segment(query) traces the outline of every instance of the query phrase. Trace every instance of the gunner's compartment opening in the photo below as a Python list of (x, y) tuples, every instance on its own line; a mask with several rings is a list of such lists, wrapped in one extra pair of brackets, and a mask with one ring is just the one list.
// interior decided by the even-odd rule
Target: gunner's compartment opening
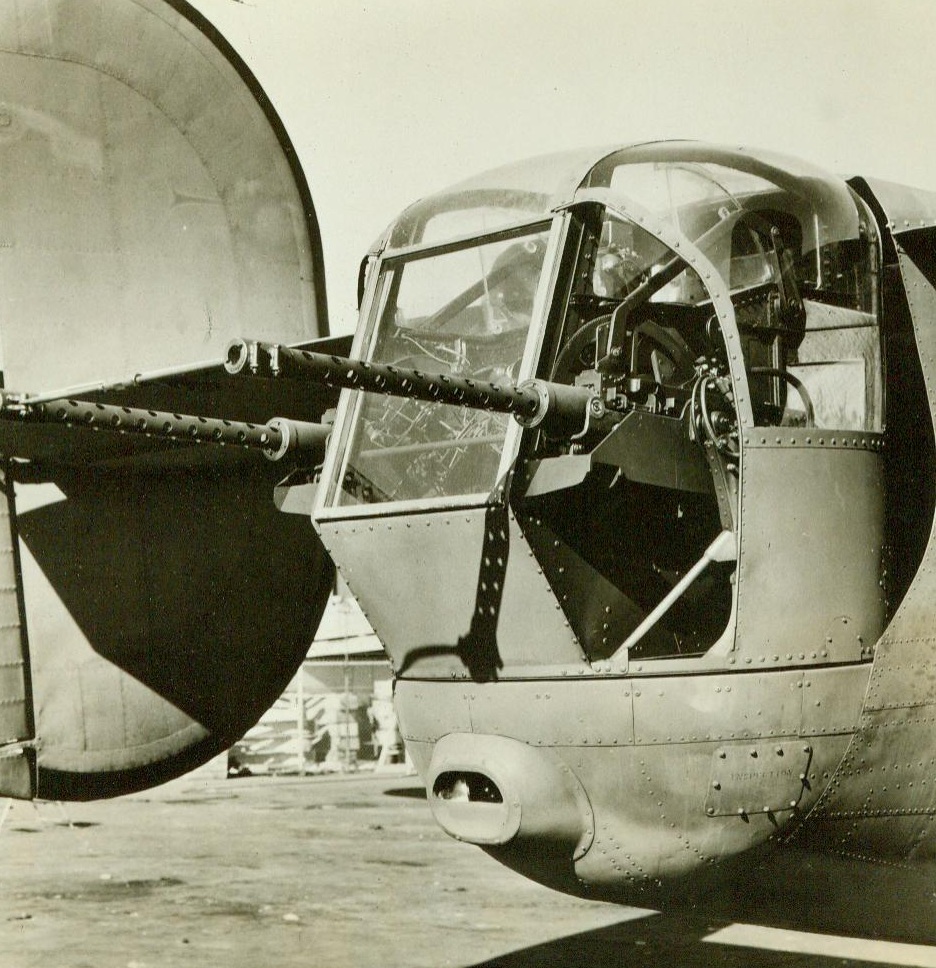
[[(564, 307), (546, 334), (538, 377), (594, 390), (608, 415), (572, 442), (528, 436), (522, 455), (534, 466), (522, 508), (541, 565), (589, 659), (682, 657), (727, 647), (736, 606), (737, 535), (742, 514), (741, 477), (748, 464), (763, 469), (775, 456), (754, 451), (744, 432), (755, 427), (789, 428), (788, 434), (759, 440), (765, 446), (812, 446), (811, 429), (836, 431), (831, 446), (859, 446), (859, 438), (842, 439), (840, 432), (879, 433), (883, 422), (882, 356), (878, 331), (878, 241), (870, 212), (846, 186), (795, 181), (767, 165), (733, 169), (706, 161), (628, 163), (611, 160), (588, 183), (597, 195), (569, 210), (578, 230), (576, 254), (568, 254)], [(750, 519), (780, 542), (796, 542), (783, 520), (765, 522), (759, 512)], [(608, 189), (619, 189), (646, 205), (607, 203)], [(675, 228), (706, 258), (694, 257), (668, 234)], [(818, 494), (817, 503), (840, 515), (834, 492)], [(842, 457), (827, 472), (853, 467)], [(783, 487), (776, 473), (770, 487)]]
[[(534, 468), (552, 466), (560, 484), (544, 488), (533, 470), (533, 484), (515, 504), (527, 537), (590, 662), (610, 658), (637, 630), (641, 630), (629, 653), (635, 658), (702, 656), (721, 638), (731, 621), (733, 562), (713, 562), (694, 580), (685, 578), (721, 533), (734, 530), (738, 436), (725, 343), (710, 296), (698, 273), (677, 253), (644, 228), (596, 203), (585, 203), (575, 208), (577, 251), (566, 263), (564, 311), (548, 334), (538, 376), (555, 382), (590, 388), (600, 395), (608, 410), (607, 420), (571, 443), (540, 434), (528, 442), (524, 456)], [(671, 602), (649, 628), (643, 624), (665, 598)], [(587, 472), (574, 475), (575, 461), (587, 460)], [(559, 468), (571, 469), (564, 480)]]
[[(524, 532), (550, 582), (557, 591), (565, 612), (591, 662), (609, 658), (695, 564), (721, 530), (715, 495), (691, 493), (629, 481), (608, 466), (596, 468), (579, 486), (523, 501)], [(699, 656), (705, 653), (725, 631), (731, 617), (733, 561), (713, 564), (690, 586), (660, 620), (629, 650), (634, 659)]]

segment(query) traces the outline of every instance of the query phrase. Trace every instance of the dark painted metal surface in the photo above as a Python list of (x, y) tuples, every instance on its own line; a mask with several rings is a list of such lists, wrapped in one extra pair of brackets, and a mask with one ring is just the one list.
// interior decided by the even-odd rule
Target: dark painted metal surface
[(884, 628), (884, 504), (882, 440), (874, 435), (784, 428), (766, 428), (745, 435), (741, 492), (741, 537), (738, 578), (736, 644), (744, 663), (772, 666), (793, 662), (802, 663), (855, 662), (867, 657)]
[(14, 501), (8, 491), (0, 508), (0, 788), (11, 796), (30, 798), (36, 795), (35, 768), (35, 730), (28, 643), (22, 610), (20, 571)]
[[(562, 883), (565, 890), (583, 894), (599, 886), (635, 900), (659, 878), (676, 880), (698, 866), (773, 839), (815, 801), (839, 761), (858, 720), (869, 665), (850, 667), (716, 676), (633, 679), (620, 678), (459, 684), (398, 681), (397, 700), (402, 727), (420, 771), (427, 770), (436, 742), (453, 735), (507, 736), (532, 746), (553, 749), (582, 782), (595, 816), (594, 841)], [(433, 771), (464, 767), (458, 750), (450, 762), (434, 759)], [(713, 764), (719, 761), (729, 769), (719, 775), (719, 797), (713, 801)], [(498, 855), (507, 863), (523, 868), (522, 848)], [(763, 802), (748, 811), (755, 795)]]
[(547, 670), (575, 674), (586, 671), (586, 661), (557, 599), (524, 538), (513, 514), (504, 508), (491, 507), (398, 516), (347, 522), (320, 522), (320, 531), (327, 550), (348, 582), (391, 657), (398, 677), (469, 678), (481, 681), (531, 675)]
[(863, 180), (883, 209), (887, 219), (887, 226), (893, 235), (898, 236), (908, 232), (931, 229), (936, 225), (936, 192), (926, 190), (873, 178), (867, 178)]
[[(936, 599), (936, 543), (932, 534), (922, 563), (894, 617), (876, 647), (873, 668), (859, 728), (824, 797), (810, 816), (805, 833), (845, 855), (881, 855), (901, 860), (934, 856), (936, 852), (936, 784), (932, 781), (936, 762), (936, 673), (933, 604)], [(916, 244), (908, 237), (898, 240), (898, 258), (905, 285), (932, 415), (936, 404), (936, 275), (933, 271), (931, 239), (921, 235)]]

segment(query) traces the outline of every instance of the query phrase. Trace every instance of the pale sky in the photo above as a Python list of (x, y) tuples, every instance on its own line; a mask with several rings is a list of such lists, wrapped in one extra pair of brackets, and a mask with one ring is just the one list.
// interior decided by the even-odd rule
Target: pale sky
[(691, 138), (756, 146), (795, 154), (843, 174), (866, 174), (936, 190), (936, 4), (927, 0), (565, 0), (193, 0), (251, 66), (286, 125), (306, 172), (322, 232), (332, 331), (345, 333), (354, 327), (357, 265), (370, 243), (404, 206), (420, 197), (481, 170), (528, 156), (570, 148), (658, 138)]

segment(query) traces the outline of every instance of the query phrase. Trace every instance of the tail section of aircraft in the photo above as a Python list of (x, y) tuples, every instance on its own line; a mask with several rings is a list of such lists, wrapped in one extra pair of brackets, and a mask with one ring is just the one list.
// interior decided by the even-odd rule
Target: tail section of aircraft
[(12, 518), (14, 505), (9, 499), (0, 510), (0, 621), (0, 734), (3, 738), (0, 748), (0, 787), (8, 797), (30, 798), (35, 795), (35, 733), (27, 651), (21, 613), (21, 588), (18, 578), (18, 544)]
[[(89, 398), (158, 413), (213, 413), (262, 425), (276, 414), (277, 401), (226, 391), (203, 365), (201, 382), (170, 376), (179, 361), (221, 361), (228, 340), (246, 330), (300, 344), (327, 334), (321, 247), (311, 195), (284, 127), (246, 66), (204, 18), (182, 0), (33, 0), (0, 8), (0, 162), (7, 173), (0, 208), (0, 359), (4, 392), (75, 391), (131, 377), (126, 387)], [(332, 567), (313, 532), (275, 510), (272, 488), (286, 472), (257, 453), (222, 447), (212, 453), (171, 440), (159, 446), (69, 428), (5, 422), (0, 434), (3, 484), (10, 513), (0, 521), (0, 796), (76, 799), (115, 795), (179, 775), (222, 750), (252, 724), (288, 683), (314, 634), (332, 579)], [(331, 398), (318, 393), (299, 408), (317, 420)], [(164, 374), (142, 394), (133, 373)]]

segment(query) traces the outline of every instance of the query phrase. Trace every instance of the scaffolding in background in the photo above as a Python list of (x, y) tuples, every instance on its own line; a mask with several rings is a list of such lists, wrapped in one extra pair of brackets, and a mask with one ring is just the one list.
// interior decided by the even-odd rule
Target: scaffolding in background
[(228, 753), (228, 775), (279, 774), (302, 775), (325, 772), (349, 772), (364, 768), (377, 769), (406, 761), (392, 702), (392, 670), (379, 642), (356, 603), (347, 593), (338, 593), (330, 598), (317, 634), (302, 665), (285, 691), (252, 729)]

